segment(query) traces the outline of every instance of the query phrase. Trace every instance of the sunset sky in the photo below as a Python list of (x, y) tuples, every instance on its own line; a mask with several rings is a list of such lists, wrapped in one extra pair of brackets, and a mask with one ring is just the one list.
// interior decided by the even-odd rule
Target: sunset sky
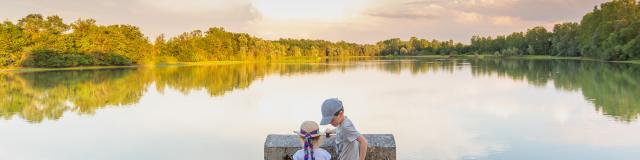
[(130, 24), (138, 26), (148, 37), (153, 38), (162, 33), (171, 36), (197, 29), (205, 30), (209, 27), (223, 27), (232, 32), (244, 32), (266, 39), (291, 38), (320, 39), (335, 41), (341, 40), (360, 43), (371, 43), (390, 38), (407, 38), (413, 36), (421, 38), (446, 40), (451, 39), (465, 43), (474, 35), (492, 35), (505, 34), (517, 31), (523, 31), (534, 26), (544, 26), (551, 30), (553, 24), (570, 21), (577, 21), (586, 13), (592, 10), (594, 6), (607, 0), (365, 0), (235, 0), (231, 1), (215, 0), (102, 0), (6, 0), (0, 7), (1, 12), (0, 19), (14, 21), (30, 13), (40, 13), (46, 15), (59, 15), (69, 23), (81, 18), (92, 18), (97, 20), (98, 24)]

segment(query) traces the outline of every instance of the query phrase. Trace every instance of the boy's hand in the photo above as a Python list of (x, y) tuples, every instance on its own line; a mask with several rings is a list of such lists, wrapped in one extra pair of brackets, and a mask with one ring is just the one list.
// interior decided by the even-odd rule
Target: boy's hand
[(335, 132), (336, 134), (335, 129), (330, 129), (329, 128), (325, 129), (325, 131), (326, 137), (330, 137), (331, 134), (335, 134)]
[(327, 128), (326, 130), (325, 128), (325, 133), (330, 134), (335, 134), (335, 129), (331, 129)]
[(335, 129), (331, 130), (333, 129), (327, 129), (329, 128), (325, 129), (325, 135), (327, 138), (331, 137), (331, 134), (335, 133)]

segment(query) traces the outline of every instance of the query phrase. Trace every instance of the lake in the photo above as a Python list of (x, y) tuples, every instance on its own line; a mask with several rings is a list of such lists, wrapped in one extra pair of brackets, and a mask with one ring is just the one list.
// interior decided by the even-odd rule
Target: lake
[(337, 97), (345, 103), (345, 113), (362, 133), (395, 134), (398, 159), (406, 160), (419, 159), (636, 159), (640, 156), (640, 123), (638, 119), (640, 111), (640, 65), (571, 60), (481, 59), (444, 59), (416, 57), (412, 58), (366, 58), (278, 63), (245, 63), (195, 66), (167, 66), (92, 70), (0, 73), (0, 159), (24, 160), (145, 159), (263, 159), (263, 142), (268, 134), (293, 134), (303, 120), (320, 121), (320, 106), (324, 99)]

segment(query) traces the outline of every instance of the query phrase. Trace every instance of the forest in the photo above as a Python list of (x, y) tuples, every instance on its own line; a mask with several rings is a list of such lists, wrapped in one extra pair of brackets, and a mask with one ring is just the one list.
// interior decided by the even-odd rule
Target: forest
[(634, 0), (614, 0), (594, 7), (593, 11), (584, 15), (580, 23), (570, 22), (555, 25), (552, 31), (548, 31), (543, 27), (536, 27), (529, 29), (525, 32), (517, 32), (507, 35), (503, 35), (495, 37), (485, 37), (475, 36), (471, 38), (471, 43), (469, 51), (476, 53), (488, 53), (507, 56), (514, 55), (548, 55), (557, 56), (580, 57), (610, 61), (617, 61), (634, 60), (640, 58), (640, 5)]
[(537, 26), (526, 31), (492, 37), (472, 36), (469, 45), (451, 40), (430, 40), (413, 37), (406, 41), (396, 38), (380, 41), (374, 44), (359, 44), (342, 41), (334, 42), (323, 40), (291, 39), (266, 40), (243, 33), (233, 33), (219, 27), (212, 27), (205, 31), (197, 30), (186, 32), (174, 37), (159, 36), (153, 41), (143, 34), (140, 28), (130, 25), (97, 25), (94, 19), (81, 19), (66, 25), (58, 15), (46, 16), (39, 14), (30, 14), (16, 22), (6, 21), (0, 24), (0, 68), (11, 67), (46, 67), (107, 66), (180, 62), (225, 61), (267, 61), (285, 57), (331, 57), (376, 56), (449, 55), (470, 54), (475, 55), (486, 54), (500, 56), (543, 55), (570, 57), (582, 57), (607, 61), (623, 61), (640, 59), (640, 6), (636, 0), (614, 0), (594, 7), (593, 11), (584, 15), (580, 22), (569, 22), (555, 25), (550, 31), (543, 27)]

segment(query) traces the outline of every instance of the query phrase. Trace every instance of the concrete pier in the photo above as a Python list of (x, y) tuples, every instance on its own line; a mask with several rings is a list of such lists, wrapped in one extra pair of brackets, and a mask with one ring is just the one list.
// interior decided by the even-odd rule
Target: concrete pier
[[(297, 150), (302, 149), (302, 145), (297, 135), (281, 135), (272, 134), (268, 135), (264, 145), (264, 160), (290, 160), (292, 156)], [(396, 146), (394, 136), (391, 134), (364, 134), (364, 135), (368, 142), (368, 146), (366, 160), (396, 160)], [(335, 142), (335, 137), (331, 137), (325, 139), (321, 147), (331, 153), (333, 158), (336, 159)]]

